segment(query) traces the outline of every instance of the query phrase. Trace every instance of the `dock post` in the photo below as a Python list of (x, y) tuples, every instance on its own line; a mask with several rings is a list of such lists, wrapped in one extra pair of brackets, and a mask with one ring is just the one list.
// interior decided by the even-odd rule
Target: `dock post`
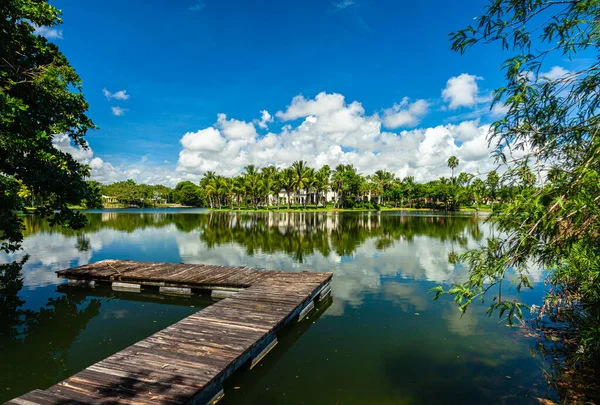
[(69, 279), (68, 281), (68, 285), (73, 286), (88, 286), (94, 288), (95, 286), (95, 281), (93, 280), (73, 279)]
[(175, 287), (161, 286), (160, 285), (159, 290), (160, 293), (178, 295), (192, 295), (192, 290), (191, 288), (179, 287)]
[(240, 291), (241, 290), (231, 290), (217, 289), (213, 289), (211, 292), (211, 299), (216, 300), (218, 300), (228, 298), (234, 295)]
[(251, 364), (250, 369), (254, 368), (271, 350), (277, 345), (278, 341), (276, 337), (275, 336), (271, 342), (255, 357), (252, 360)]
[(330, 283), (328, 283), (319, 291), (318, 296), (318, 300), (321, 301), (331, 294), (331, 287)]
[(224, 391), (223, 389), (219, 389), (221, 390), (214, 395), (206, 404), (207, 405), (214, 405), (225, 396)]
[(305, 306), (305, 307), (300, 313), (298, 318), (298, 322), (302, 321), (302, 320), (314, 307), (314, 300), (311, 300), (309, 304)]
[(112, 289), (114, 290), (121, 291), (140, 292), (141, 288), (140, 284), (127, 283), (119, 282), (113, 282), (112, 285)]

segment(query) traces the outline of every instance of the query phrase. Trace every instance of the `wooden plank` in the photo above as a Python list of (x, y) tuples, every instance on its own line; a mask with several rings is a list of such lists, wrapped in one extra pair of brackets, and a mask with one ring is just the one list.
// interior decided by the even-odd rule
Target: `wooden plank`
[(276, 332), (301, 312), (329, 285), (332, 273), (293, 273), (237, 267), (196, 264), (175, 264), (108, 260), (56, 272), (61, 277), (92, 281), (110, 281), (162, 287), (162, 291), (189, 291), (194, 288), (244, 288), (224, 299), (140, 341), (45, 390), (36, 390), (8, 402), (21, 405), (87, 404), (183, 404), (198, 398), (211, 399), (215, 394), (220, 395), (223, 380), (244, 364), (253, 360), (255, 364), (275, 346)]

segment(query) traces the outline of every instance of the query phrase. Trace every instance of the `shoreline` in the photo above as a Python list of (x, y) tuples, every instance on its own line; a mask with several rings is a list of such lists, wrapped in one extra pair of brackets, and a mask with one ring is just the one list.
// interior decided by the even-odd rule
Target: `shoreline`
[[(436, 210), (428, 208), (382, 208), (378, 210), (377, 209), (359, 208), (355, 209), (333, 208), (289, 208), (291, 209), (284, 208), (278, 209), (279, 208), (266, 209), (266, 208), (250, 209), (246, 208), (240, 209), (235, 208), (233, 209), (229, 208), (207, 208), (211, 211), (216, 212), (232, 212), (255, 213), (301, 213), (324, 212), (420, 212), (443, 213), (478, 213), (474, 208), (461, 208), (457, 211)], [(485, 208), (478, 211), (480, 213), (484, 213), (488, 214), (493, 212), (490, 208)]]

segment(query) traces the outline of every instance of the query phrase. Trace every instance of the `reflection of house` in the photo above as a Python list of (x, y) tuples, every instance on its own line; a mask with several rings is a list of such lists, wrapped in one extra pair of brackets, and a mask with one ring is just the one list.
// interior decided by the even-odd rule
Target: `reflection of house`
[(104, 203), (113, 204), (118, 203), (118, 201), (116, 197), (102, 195), (101, 197), (103, 202)]

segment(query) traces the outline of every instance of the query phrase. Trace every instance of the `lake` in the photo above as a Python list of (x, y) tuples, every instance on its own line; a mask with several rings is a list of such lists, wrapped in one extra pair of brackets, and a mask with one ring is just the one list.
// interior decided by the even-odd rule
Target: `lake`
[[(89, 224), (78, 232), (52, 227), (35, 217), (25, 216), (24, 251), (30, 256), (22, 271), (23, 288), (5, 290), (0, 297), (0, 351), (3, 360), (0, 369), (0, 402), (37, 388), (44, 388), (210, 304), (206, 298), (173, 298), (152, 294), (118, 293), (106, 288), (69, 287), (53, 271), (106, 259), (199, 263), (293, 271), (333, 271), (332, 300), (304, 322), (285, 329), (276, 348), (255, 368), (234, 374), (226, 383), (223, 404), (472, 404), (489, 403), (531, 404), (536, 397), (555, 399), (555, 393), (547, 386), (542, 368), (547, 365), (530, 351), (536, 342), (527, 337), (523, 328), (506, 326), (504, 321), (485, 315), (486, 305), (474, 304), (462, 318), (449, 297), (433, 302), (427, 290), (437, 285), (451, 285), (464, 279), (465, 269), (448, 261), (450, 255), (481, 244), (492, 232), (488, 224), (471, 214), (440, 215), (427, 213), (377, 212), (351, 213), (218, 213), (200, 209), (155, 209), (86, 211)], [(531, 274), (536, 289), (522, 297), (532, 303), (541, 301), (543, 274)], [(0, 264), (21, 258), (24, 253), (0, 256)]]

